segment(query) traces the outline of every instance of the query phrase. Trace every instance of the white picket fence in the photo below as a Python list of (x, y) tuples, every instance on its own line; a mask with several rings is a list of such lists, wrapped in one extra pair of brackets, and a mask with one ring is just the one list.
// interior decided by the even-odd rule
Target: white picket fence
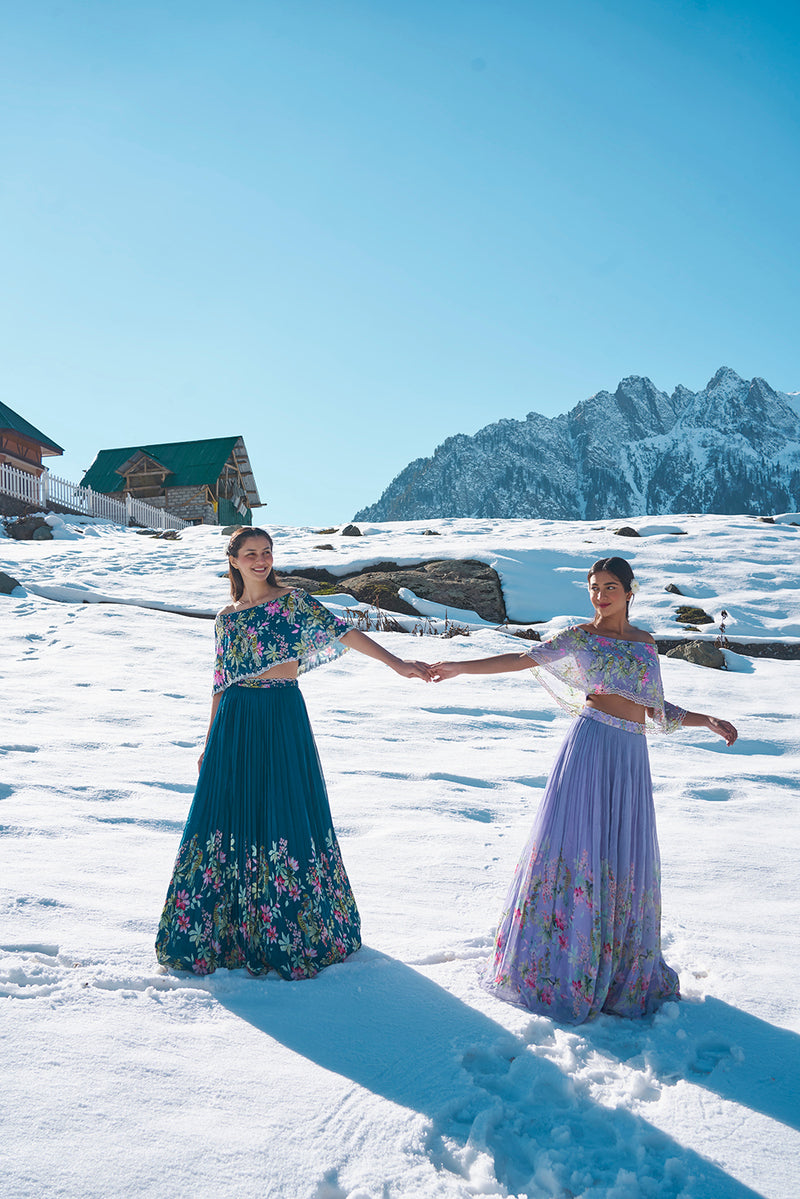
[(168, 529), (183, 529), (191, 523), (144, 502), (127, 496), (122, 501), (115, 498), (69, 482), (51, 474), (46, 469), (40, 477), (0, 462), (0, 492), (11, 496), (43, 510), (54, 504), (79, 514), (102, 518), (126, 526), (134, 522), (145, 527)]

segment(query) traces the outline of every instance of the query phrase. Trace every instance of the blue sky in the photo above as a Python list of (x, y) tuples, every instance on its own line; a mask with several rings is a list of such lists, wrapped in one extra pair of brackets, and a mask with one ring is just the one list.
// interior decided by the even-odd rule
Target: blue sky
[(2, 230), (2, 399), (68, 450), (51, 468), (76, 481), (101, 447), (242, 434), (264, 499), (261, 523), (334, 524), (375, 499), (399, 470), (450, 435), (533, 410), (552, 416), (628, 374), (645, 374), (660, 388), (701, 388), (721, 364), (785, 390), (800, 390), (798, 358), (798, 5), (786, 3), (536, 0), (341, 0), (27, 2), (0, 12), (0, 218)]

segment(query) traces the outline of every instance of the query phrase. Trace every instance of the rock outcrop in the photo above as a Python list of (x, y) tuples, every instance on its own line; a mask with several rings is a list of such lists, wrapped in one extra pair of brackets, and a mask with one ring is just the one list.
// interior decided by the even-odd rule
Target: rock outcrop
[(482, 619), (500, 624), (507, 618), (499, 576), (487, 563), (471, 560), (434, 560), (411, 566), (401, 566), (393, 562), (377, 563), (361, 571), (335, 576), (326, 571), (314, 568), (299, 570), (289, 576), (281, 575), (281, 582), (289, 586), (299, 586), (318, 595), (335, 591), (348, 592), (361, 602), (373, 604), (389, 611), (417, 616), (416, 610), (397, 594), (401, 588), (407, 588), (419, 597), (447, 608), (474, 610)]
[(677, 609), (675, 618), (676, 622), (688, 625), (698, 625), (711, 624), (715, 623), (714, 618), (706, 612), (702, 608), (690, 605), (680, 605)]
[(725, 657), (721, 650), (711, 642), (697, 641), (692, 641), (677, 646), (671, 649), (666, 653), (666, 657), (678, 659), (710, 668), (723, 669), (726, 665)]
[(9, 520), (6, 524), (6, 531), (9, 537), (18, 540), (53, 540), (53, 530), (43, 515), (36, 515)]
[(0, 594), (6, 595), (10, 595), (20, 584), (18, 580), (4, 572), (0, 570)]

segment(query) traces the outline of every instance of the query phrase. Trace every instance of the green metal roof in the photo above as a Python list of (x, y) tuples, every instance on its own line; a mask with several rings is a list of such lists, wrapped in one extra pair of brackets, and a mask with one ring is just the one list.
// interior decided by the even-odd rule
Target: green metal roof
[(169, 487), (215, 484), (240, 437), (223, 438), (164, 444), (145, 444), (124, 448), (101, 450), (80, 484), (99, 492), (110, 493), (124, 489), (125, 479), (116, 470), (139, 451), (155, 459), (169, 471), (165, 485)]
[(45, 436), (31, 424), (5, 404), (0, 403), (0, 430), (7, 430), (16, 432), (25, 436), (56, 453), (63, 454), (63, 448)]

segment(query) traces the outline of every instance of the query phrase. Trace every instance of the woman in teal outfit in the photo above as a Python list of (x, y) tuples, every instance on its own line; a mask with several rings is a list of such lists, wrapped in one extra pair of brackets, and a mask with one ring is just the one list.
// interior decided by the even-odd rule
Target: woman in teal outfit
[(216, 658), (211, 716), (195, 794), (179, 849), (156, 939), (157, 959), (167, 967), (207, 974), (219, 967), (245, 967), (254, 975), (274, 970), (285, 978), (307, 978), (360, 948), (360, 919), (334, 832), (325, 784), (297, 675), (352, 648), (382, 662), (404, 677), (431, 680), (427, 663), (400, 660), (363, 633), (348, 626), (307, 593), (282, 586), (274, 574), (272, 537), (262, 529), (245, 527), (233, 534), (227, 547), (232, 602), (219, 613), (215, 622)]

